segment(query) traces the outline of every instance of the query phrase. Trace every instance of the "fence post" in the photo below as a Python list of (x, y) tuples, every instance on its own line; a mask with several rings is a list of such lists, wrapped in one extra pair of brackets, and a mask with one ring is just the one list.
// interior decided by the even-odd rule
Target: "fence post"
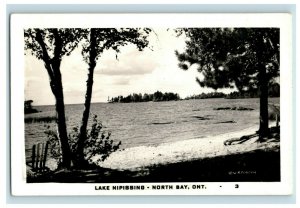
[(32, 147), (32, 167), (33, 171), (35, 168), (35, 164), (36, 154), (35, 155), (36, 151), (36, 147), (35, 143)]
[(39, 163), (39, 171), (41, 171), (42, 173), (43, 169), (43, 160), (44, 154), (43, 156), (44, 152), (44, 143), (42, 143), (41, 146), (41, 152), (39, 160), (40, 165)]
[(43, 169), (46, 165), (46, 162), (48, 150), (49, 141), (47, 141), (45, 147), (44, 155), (43, 162)]
[(40, 154), (40, 143), (38, 143), (37, 146), (36, 162), (36, 166), (37, 172), (39, 170), (39, 166)]

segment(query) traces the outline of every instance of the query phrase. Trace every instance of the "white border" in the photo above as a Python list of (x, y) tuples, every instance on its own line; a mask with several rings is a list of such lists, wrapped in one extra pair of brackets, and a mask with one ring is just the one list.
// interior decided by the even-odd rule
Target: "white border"
[[(293, 143), (292, 138), (292, 110), (290, 107), (292, 103), (292, 59), (291, 14), (262, 14), (251, 14), (12, 14), (11, 19), (11, 99), (11, 158), (12, 194), (15, 195), (282, 195), (291, 194), (293, 186), (292, 181), (292, 147)], [(207, 186), (206, 190), (191, 190), (185, 191), (179, 190), (155, 191), (151, 190), (139, 191), (95, 191), (94, 187), (101, 184), (58, 184), (54, 183), (38, 184), (27, 184), (25, 181), (24, 122), (23, 108), (24, 96), (24, 62), (23, 29), (33, 27), (121, 27), (126, 27), (233, 27), (280, 27), (281, 32), (280, 36), (281, 56), (280, 55), (281, 69), (280, 83), (281, 85), (281, 139), (281, 168), (282, 181), (274, 183), (246, 183), (248, 182), (239, 183), (240, 189), (233, 188), (235, 183), (199, 183)], [(163, 183), (172, 185), (181, 184), (198, 184), (196, 183)], [(221, 184), (224, 188), (222, 190), (218, 188)], [(98, 20), (109, 20), (103, 22)]]
[[(101, 0), (101, 2), (98, 0), (87, 0), (83, 3), (86, 4), (138, 4), (142, 5), (149, 4), (187, 4), (185, 5), (192, 4), (200, 4), (198, 3), (205, 4), (278, 4), (297, 3), (297, 0), (275, 0), (277, 1), (271, 0), (255, 0), (247, 1), (227, 0), (225, 1), (223, 0), (173, 0), (170, 2), (167, 0), (142, 0), (144, 1), (136, 0)], [(47, 0), (43, 1), (37, 0), (26, 0), (25, 4), (47, 4), (51, 3), (52, 4), (83, 4), (82, 0), (72, 0), (72, 2), (57, 0), (53, 0), (51, 1)], [(7, 0), (11, 4), (24, 4), (24, 0)]]

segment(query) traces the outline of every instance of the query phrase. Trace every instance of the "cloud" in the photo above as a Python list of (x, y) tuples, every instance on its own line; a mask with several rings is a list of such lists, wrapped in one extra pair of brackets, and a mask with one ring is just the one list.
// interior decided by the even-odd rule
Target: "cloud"
[(120, 77), (122, 78), (115, 79), (112, 84), (117, 85), (129, 85), (130, 83), (130, 78), (126, 77)]
[(97, 67), (95, 71), (95, 74), (107, 75), (111, 76), (124, 75), (141, 75), (148, 74), (152, 73), (158, 65), (156, 58), (153, 52), (148, 49), (142, 52), (138, 50), (132, 46), (126, 46), (126, 48), (118, 55), (118, 59), (116, 59), (116, 55), (113, 51), (109, 51), (102, 57), (98, 60)]
[[(153, 51), (147, 48), (141, 52), (132, 44), (120, 48), (121, 52), (118, 55), (118, 60), (116, 60), (116, 53), (112, 50), (105, 51), (98, 60), (95, 70), (93, 87), (92, 102), (107, 101), (108, 97), (114, 97), (120, 95), (127, 95), (133, 93), (152, 93), (158, 90), (165, 92), (177, 92), (183, 97), (189, 95), (201, 93), (201, 89), (195, 81), (195, 77), (200, 75), (197, 70), (191, 69), (187, 71), (180, 70), (178, 67), (178, 61), (174, 53), (175, 50), (182, 50), (185, 45), (185, 39), (180, 37), (178, 38), (173, 34), (165, 29), (157, 29), (156, 34), (151, 37), (150, 43), (153, 47)], [(65, 56), (62, 60), (61, 69), (65, 103), (83, 103), (86, 89), (86, 83), (88, 71), (88, 66), (82, 59), (80, 48), (76, 48), (70, 56)], [(54, 104), (55, 100), (50, 88), (48, 74), (44, 67), (43, 62), (29, 55), (25, 55), (25, 93), (26, 99), (33, 99), (35, 105), (42, 104)]]

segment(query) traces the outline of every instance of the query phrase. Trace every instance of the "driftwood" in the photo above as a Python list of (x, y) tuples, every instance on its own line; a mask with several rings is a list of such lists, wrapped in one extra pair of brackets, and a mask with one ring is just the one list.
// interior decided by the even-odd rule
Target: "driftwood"
[(224, 143), (225, 146), (235, 144), (239, 144), (243, 143), (252, 138), (258, 136), (258, 133), (256, 133), (254, 134), (245, 136), (239, 137), (241, 138), (236, 138), (225, 140)]
[[(254, 134), (243, 136), (239, 138), (234, 138), (226, 140), (223, 142), (225, 146), (230, 145), (241, 144), (252, 138), (260, 136), (258, 131)], [(280, 139), (280, 126), (276, 125), (275, 127), (271, 127), (269, 130), (269, 138), (271, 138), (271, 139), (267, 141), (279, 141)]]

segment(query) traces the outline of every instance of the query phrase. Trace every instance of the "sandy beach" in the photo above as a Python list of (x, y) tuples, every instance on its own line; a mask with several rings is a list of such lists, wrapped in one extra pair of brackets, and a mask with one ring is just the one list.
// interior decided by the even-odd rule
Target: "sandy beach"
[[(46, 165), (53, 170), (43, 175), (39, 175), (27, 173), (27, 182), (31, 183), (40, 182), (88, 183), (103, 182), (109, 183), (140, 182), (178, 182), (182, 181), (189, 182), (210, 181), (214, 182), (218, 181), (222, 182), (239, 181), (280, 181), (280, 140), (271, 138), (263, 142), (258, 142), (258, 137), (256, 136), (240, 144), (224, 145), (224, 142), (247, 135), (253, 135), (257, 130), (257, 126), (253, 126), (248, 128), (235, 132), (203, 138), (161, 144), (156, 146), (141, 146), (129, 148), (112, 153), (104, 162), (97, 163), (98, 156), (92, 157), (95, 166), (85, 170), (69, 170), (63, 169), (59, 170), (55, 170), (56, 166), (54, 160), (48, 160)], [(271, 122), (269, 126), (275, 126), (275, 122)]]
[[(136, 171), (143, 168), (155, 165), (161, 165), (173, 163), (183, 162), (205, 158), (215, 157), (250, 152), (256, 150), (262, 150), (275, 149), (280, 147), (279, 142), (275, 142), (271, 140), (264, 142), (256, 142), (258, 138), (254, 137), (241, 144), (228, 145), (224, 145), (224, 141), (234, 138), (239, 138), (245, 135), (249, 135), (254, 134), (258, 127), (254, 126), (249, 128), (236, 132), (209, 137), (198, 139), (187, 140), (170, 143), (166, 143), (156, 146), (142, 146), (125, 149), (113, 153), (103, 162), (97, 163), (100, 167), (112, 169)], [(270, 127), (275, 126), (275, 122), (270, 123)], [(97, 156), (94, 156), (93, 161), (97, 161)]]

